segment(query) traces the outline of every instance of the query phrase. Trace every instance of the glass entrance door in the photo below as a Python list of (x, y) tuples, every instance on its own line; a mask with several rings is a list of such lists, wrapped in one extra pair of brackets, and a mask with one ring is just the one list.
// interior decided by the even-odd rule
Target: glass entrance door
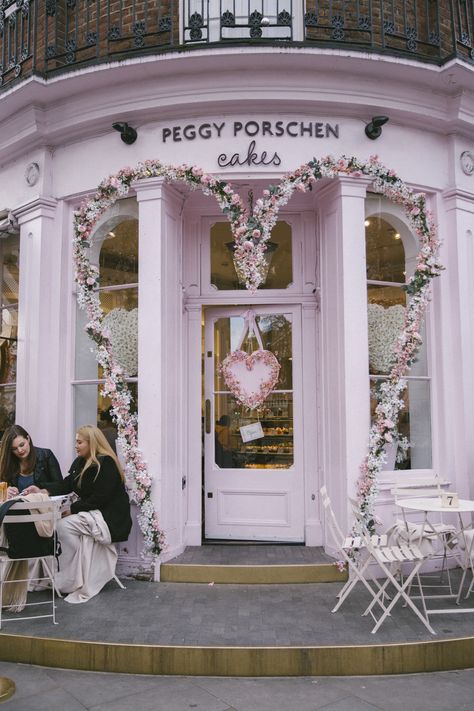
[[(237, 401), (228, 388), (218, 368), (227, 354), (238, 347), (244, 329), (246, 308), (214, 308), (206, 310), (204, 354), (205, 425), (204, 440), (205, 461), (204, 484), (205, 508), (205, 537), (218, 539), (304, 541), (303, 489), (301, 421), (301, 388), (300, 307), (255, 307), (256, 321), (264, 348), (274, 353), (281, 366), (278, 384), (258, 411), (247, 409)], [(259, 348), (257, 339), (247, 334), (239, 348), (249, 354)], [(250, 424), (256, 426), (248, 439)]]

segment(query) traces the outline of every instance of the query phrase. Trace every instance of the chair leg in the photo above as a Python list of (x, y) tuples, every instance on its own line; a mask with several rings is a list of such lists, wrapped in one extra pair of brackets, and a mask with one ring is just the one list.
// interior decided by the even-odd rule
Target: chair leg
[[(63, 597), (62, 593), (59, 591), (55, 583), (54, 577), (48, 563), (47, 564), (46, 559), (42, 559), (42, 562), (44, 567), (52, 582), (52, 586), (54, 587), (55, 593), (58, 597), (62, 599)], [(53, 564), (54, 566), (54, 562), (53, 560)]]
[(379, 561), (380, 566), (387, 576), (387, 578), (392, 584), (396, 590), (396, 594), (371, 632), (374, 634), (379, 628), (387, 616), (389, 616), (392, 609), (399, 598), (406, 600), (407, 604), (412, 610), (424, 625), (432, 634), (437, 634), (430, 625), (428, 616), (424, 617), (418, 608), (414, 604), (407, 594), (407, 589), (409, 589), (411, 582), (418, 572), (423, 561), (420, 562), (411, 572), (402, 585), (398, 583), (388, 568)]
[(116, 575), (114, 574), (113, 578), (120, 588), (125, 590), (126, 588)]

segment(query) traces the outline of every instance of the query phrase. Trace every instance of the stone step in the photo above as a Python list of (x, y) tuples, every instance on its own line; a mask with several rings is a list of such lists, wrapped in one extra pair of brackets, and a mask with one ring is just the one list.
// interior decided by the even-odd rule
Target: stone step
[(164, 582), (184, 583), (249, 584), (296, 584), (342, 582), (347, 579), (347, 574), (339, 571), (337, 567), (333, 564), (269, 565), (225, 565), (170, 563), (161, 564), (160, 573), (160, 580)]
[(308, 547), (300, 545), (284, 545), (227, 543), (219, 544), (214, 543), (201, 546), (190, 546), (178, 557), (162, 564), (160, 570), (160, 580), (164, 582), (183, 583), (250, 584), (292, 584), (342, 582), (346, 580), (346, 573), (341, 573), (330, 557), (326, 555), (321, 547)]

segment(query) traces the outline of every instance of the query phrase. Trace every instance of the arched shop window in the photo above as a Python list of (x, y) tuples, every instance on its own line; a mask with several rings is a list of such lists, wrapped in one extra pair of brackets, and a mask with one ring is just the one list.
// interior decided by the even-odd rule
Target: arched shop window
[[(372, 415), (377, 404), (377, 391), (389, 372), (393, 363), (393, 346), (402, 328), (404, 311), (407, 296), (403, 286), (414, 266), (417, 248), (415, 239), (401, 218), (388, 212), (388, 206), (383, 199), (369, 200), (365, 223), (369, 340), (369, 365)], [(431, 447), (431, 423), (430, 384), (425, 333), (423, 332), (423, 345), (407, 378), (408, 386), (403, 395), (404, 405), (400, 412), (399, 427), (399, 441), (387, 447), (387, 460), (384, 470), (421, 469), (430, 468), (432, 464)]]
[(2, 235), (0, 240), (1, 290), (0, 357), (0, 437), (7, 427), (15, 422), (16, 376), (17, 341), (19, 279), (19, 251), (20, 243), (19, 234)]
[[(127, 374), (127, 380), (133, 397), (132, 412), (137, 410), (138, 353), (138, 223), (134, 201), (125, 200), (115, 208), (119, 213), (109, 219), (98, 228), (93, 238), (93, 253), (90, 260), (99, 266), (100, 274), (99, 292), (101, 305), (105, 315), (105, 323), (110, 333), (114, 355)], [(103, 374), (93, 351), (93, 345), (84, 330), (87, 318), (84, 312), (78, 309), (76, 333), (75, 396), (75, 427), (88, 423), (97, 423), (111, 443), (115, 443), (116, 431), (111, 419), (109, 398), (100, 396)]]

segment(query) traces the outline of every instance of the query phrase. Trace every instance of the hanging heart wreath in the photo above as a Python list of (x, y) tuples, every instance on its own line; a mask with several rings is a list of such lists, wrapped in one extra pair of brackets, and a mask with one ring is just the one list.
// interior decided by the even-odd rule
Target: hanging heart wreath
[[(249, 309), (243, 314), (244, 320), (244, 326), (237, 348), (227, 355), (219, 366), (219, 370), (222, 374), (229, 389), (237, 400), (246, 407), (250, 409), (255, 409), (260, 407), (274, 388), (278, 380), (281, 366), (276, 357), (271, 351), (264, 349), (262, 340), (253, 309)], [(247, 333), (250, 343), (253, 336), (256, 337), (259, 348), (251, 353), (244, 352), (241, 347)]]
[(181, 182), (208, 195), (213, 195), (230, 222), (235, 242), (234, 259), (241, 273), (245, 275), (246, 287), (253, 293), (264, 280), (266, 246), (277, 219), (279, 209), (288, 202), (295, 190), (306, 192), (320, 179), (340, 176), (371, 177), (373, 190), (402, 205), (419, 239), (420, 248), (415, 271), (405, 287), (409, 297), (402, 330), (396, 342), (394, 363), (386, 381), (382, 383), (374, 421), (369, 434), (368, 452), (361, 466), (357, 489), (360, 510), (370, 530), (375, 530), (374, 515), (377, 476), (385, 459), (384, 445), (392, 440), (402, 405), (401, 394), (406, 387), (405, 377), (421, 345), (420, 327), (429, 299), (430, 282), (442, 269), (438, 259), (439, 245), (431, 215), (426, 209), (425, 194), (414, 194), (393, 171), (383, 166), (375, 155), (364, 161), (355, 158), (326, 156), (320, 160), (315, 158), (283, 178), (279, 184), (270, 186), (256, 202), (252, 214), (248, 213), (241, 198), (225, 181), (205, 173), (199, 168), (184, 165), (176, 167), (163, 164), (157, 160), (148, 160), (132, 168), (128, 167), (107, 178), (99, 185), (93, 198), (83, 203), (74, 213), (74, 244), (73, 248), (79, 305), (87, 311), (89, 321), (85, 328), (97, 347), (97, 358), (103, 369), (105, 382), (102, 392), (110, 397), (112, 414), (117, 427), (119, 443), (124, 454), (130, 494), (139, 506), (138, 521), (144, 536), (145, 552), (158, 555), (165, 541), (151, 497), (151, 477), (138, 447), (136, 418), (130, 411), (130, 394), (123, 369), (114, 359), (111, 341), (103, 324), (104, 316), (98, 296), (99, 272), (97, 267), (90, 263), (89, 252), (94, 227), (101, 215), (121, 197), (127, 195), (133, 181), (156, 177)]

